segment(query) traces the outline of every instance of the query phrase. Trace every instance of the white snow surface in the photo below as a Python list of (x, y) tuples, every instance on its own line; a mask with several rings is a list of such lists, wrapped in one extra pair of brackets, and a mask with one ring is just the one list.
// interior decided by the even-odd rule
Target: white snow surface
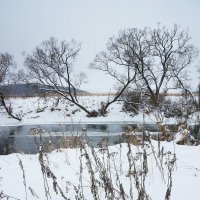
[[(156, 164), (151, 147), (146, 147), (147, 152), (148, 172), (145, 183), (147, 194), (154, 200), (165, 200), (165, 194), (167, 189), (168, 181), (167, 177), (168, 171), (164, 163), (167, 161), (167, 157), (170, 156), (169, 151), (176, 154), (177, 161), (172, 172), (172, 183), (171, 200), (187, 200), (189, 199), (196, 200), (200, 199), (199, 187), (200, 185), (200, 158), (199, 154), (200, 150), (200, 146), (179, 146), (171, 142), (161, 142), (161, 148), (164, 147), (164, 152), (168, 152), (163, 159), (163, 163), (164, 179), (162, 178), (161, 173)], [(31, 200), (36, 199), (46, 200), (44, 186), (44, 182), (39, 161), (39, 154), (33, 155), (11, 154), (6, 156), (0, 156), (0, 190), (6, 195), (14, 197), (21, 200), (25, 200), (27, 191), (27, 199)], [(62, 149), (49, 153), (44, 156), (44, 163), (49, 166), (50, 170), (55, 174), (57, 183), (68, 199), (75, 199), (74, 185), (77, 186), (80, 184), (80, 158), (82, 158), (82, 182), (84, 195), (85, 199), (94, 199), (90, 189), (91, 184), (91, 180), (89, 175), (85, 157), (80, 152), (80, 148), (75, 149)], [(120, 182), (123, 186), (124, 190), (127, 195), (126, 199), (131, 199), (129, 191), (130, 187), (130, 177), (128, 176), (129, 166), (127, 156), (128, 149), (127, 144), (124, 143), (120, 145), (111, 146), (108, 148), (110, 153), (113, 152), (110, 164), (111, 172), (110, 176), (116, 190), (114, 194), (118, 195), (117, 191), (119, 187), (115, 185), (116, 179), (116, 170), (118, 173)], [(59, 191), (57, 195), (53, 189), (53, 183), (52, 179), (47, 177), (47, 180), (51, 199), (56, 200), (63, 199)], [(94, 149), (101, 162), (106, 159), (107, 151), (103, 152), (98, 149)], [(91, 159), (95, 178), (101, 181), (99, 177), (99, 173), (98, 169), (95, 165), (94, 159)], [(137, 157), (137, 153), (143, 151), (141, 147), (131, 146), (132, 153), (134, 157)], [(137, 191), (134, 183), (134, 179), (132, 176), (133, 199), (137, 199)], [(100, 187), (98, 189), (100, 199), (106, 199), (104, 189)], [(158, 146), (156, 141), (152, 141), (152, 142), (156, 156), (158, 151), (157, 148)], [(136, 168), (139, 173), (141, 166), (140, 159), (136, 161)], [(20, 159), (24, 170), (25, 178), (23, 178), (23, 172), (19, 164)], [(93, 158), (89, 147), (87, 149), (89, 157)]]
[[(1, 107), (0, 112), (0, 126), (11, 125), (34, 124), (41, 124), (64, 123), (115, 123), (122, 122), (143, 123), (143, 114), (139, 114), (134, 116), (131, 115), (131, 113), (127, 113), (122, 111), (122, 103), (118, 102), (113, 103), (108, 109), (108, 115), (105, 117), (100, 117), (88, 118), (85, 112), (76, 106), (71, 103), (65, 101), (61, 101), (54, 111), (50, 111), (55, 101), (53, 98), (48, 98), (47, 102), (43, 99), (38, 99), (38, 97), (33, 97), (29, 98), (14, 98), (10, 100), (13, 108), (14, 113), (20, 114), (22, 117), (22, 121), (18, 121), (8, 116), (5, 111)], [(98, 110), (102, 101), (107, 101), (107, 99), (113, 97), (103, 96), (83, 96), (78, 98), (82, 105), (86, 106), (88, 110), (92, 111), (93, 110)], [(152, 115), (145, 115), (145, 123), (156, 123), (156, 118)], [(175, 121), (172, 119), (164, 119), (164, 123), (172, 123)], [(41, 112), (36, 112), (41, 109), (45, 109)], [(72, 113), (75, 112), (75, 114)]]

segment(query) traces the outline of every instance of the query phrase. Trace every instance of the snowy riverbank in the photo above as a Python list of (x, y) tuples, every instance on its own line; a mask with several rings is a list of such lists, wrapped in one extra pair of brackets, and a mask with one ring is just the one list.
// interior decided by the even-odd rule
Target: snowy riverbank
[[(39, 199), (43, 200), (48, 198), (45, 195), (45, 189), (44, 184), (48, 184), (49, 194), (53, 200), (58, 200), (63, 199), (60, 192), (61, 190), (68, 199), (75, 199), (76, 193), (74, 188), (78, 189), (78, 185), (82, 187), (85, 199), (94, 199), (91, 190), (92, 179), (91, 178), (91, 174), (88, 169), (89, 165), (87, 160), (83, 153), (80, 153), (80, 148), (76, 149), (63, 149), (46, 154), (43, 156), (44, 166), (48, 166), (50, 171), (56, 176), (56, 182), (60, 188), (60, 191), (58, 190), (58, 194), (54, 191), (52, 178), (42, 175), (41, 167), (38, 154), (34, 155), (13, 154), (5, 156), (0, 156), (0, 185), (1, 190), (5, 196), (11, 196), (21, 200), (30, 199), (28, 200)], [(172, 142), (162, 142), (160, 146), (164, 148), (164, 154), (161, 160), (158, 156), (157, 142), (152, 141), (154, 151), (152, 151), (152, 147), (146, 146), (148, 169), (147, 175), (145, 181), (146, 193), (154, 200), (158, 200), (165, 199), (166, 192), (169, 185), (169, 171), (167, 165), (175, 152), (176, 156), (176, 161), (173, 167), (172, 176), (172, 183), (171, 200), (187, 200), (189, 199), (196, 200), (200, 199), (199, 187), (200, 183), (200, 159), (199, 154), (200, 150), (200, 146), (183, 146), (177, 145)], [(119, 197), (119, 183), (121, 183), (126, 195), (126, 199), (130, 199), (130, 187), (132, 187), (133, 199), (137, 199), (138, 193), (136, 187), (136, 183), (133, 174), (131, 180), (129, 173), (128, 148), (127, 144), (109, 146), (110, 162), (110, 175), (111, 181), (115, 189), (114, 194)], [(144, 149), (143, 148), (131, 145), (131, 153), (135, 160), (135, 166), (139, 179), (142, 175), (142, 165), (141, 160), (144, 159), (140, 156)], [(87, 148), (88, 155), (91, 160), (92, 169), (95, 173), (93, 178), (102, 182), (99, 169), (92, 155), (91, 149)], [(107, 151), (100, 151), (99, 149), (95, 149), (96, 154), (103, 166), (107, 169)], [(100, 199), (105, 199), (105, 195), (104, 188), (99, 186), (97, 193)], [(162, 171), (160, 170), (158, 166), (162, 167)], [(155, 160), (155, 154), (158, 160)], [(81, 163), (82, 168), (79, 167)]]
[[(70, 103), (61, 101), (54, 109), (55, 100), (49, 98), (48, 104), (45, 100), (35, 97), (30, 98), (17, 98), (11, 99), (12, 106), (13, 108), (13, 112), (18, 114), (22, 117), (22, 121), (18, 121), (11, 118), (6, 114), (4, 110), (0, 110), (0, 126), (11, 125), (36, 124), (40, 124), (77, 123), (129, 123), (131, 122), (136, 124), (143, 122), (143, 117), (142, 113), (137, 115), (133, 116), (129, 113), (122, 111), (122, 103), (116, 102), (111, 105), (108, 110), (108, 115), (105, 117), (98, 117), (90, 118), (86, 117), (86, 113), (78, 108), (74, 105)], [(108, 97), (106, 96), (85, 96), (80, 98), (80, 102), (90, 110), (94, 110), (100, 108), (101, 101), (106, 101)], [(156, 123), (155, 116), (151, 115), (145, 115), (145, 123)], [(164, 122), (167, 123), (172, 123), (175, 121), (172, 119), (165, 119)]]

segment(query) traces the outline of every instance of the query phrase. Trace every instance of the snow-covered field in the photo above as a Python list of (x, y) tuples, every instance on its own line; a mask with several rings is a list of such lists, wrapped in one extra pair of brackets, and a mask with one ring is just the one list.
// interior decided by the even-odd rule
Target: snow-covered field
[[(86, 113), (78, 108), (74, 105), (70, 103), (65, 101), (61, 101), (54, 111), (51, 111), (51, 108), (54, 107), (55, 100), (49, 99), (48, 103), (42, 99), (38, 100), (37, 96), (32, 98), (16, 98), (11, 100), (12, 105), (14, 113), (19, 113), (22, 117), (22, 121), (18, 123), (18, 121), (8, 117), (4, 110), (0, 110), (0, 125), (35, 124), (39, 124), (62, 123), (94, 123), (127, 122), (131, 122), (140, 123), (144, 120), (142, 114), (137, 115), (133, 117), (130, 113), (126, 113), (122, 111), (122, 103), (118, 102), (114, 103), (109, 107), (108, 111), (108, 115), (105, 117), (90, 118), (86, 117)], [(108, 96), (84, 96), (80, 98), (80, 102), (90, 110), (96, 110), (100, 107), (101, 102), (107, 100)], [(145, 122), (150, 123), (156, 123), (156, 118), (152, 115), (145, 115)], [(171, 120), (165, 119), (165, 123), (174, 122)]]
[[(0, 187), (3, 194), (22, 200), (42, 199), (41, 200), (47, 199), (45, 195), (45, 183), (49, 191), (48, 198), (55, 200), (63, 199), (58, 187), (68, 199), (75, 199), (76, 193), (74, 187), (82, 186), (79, 192), (83, 190), (84, 198), (89, 200), (94, 198), (91, 192), (92, 179), (91, 175), (93, 170), (93, 178), (103, 184), (103, 181), (100, 177), (101, 173), (104, 168), (109, 172), (108, 176), (114, 189), (114, 196), (120, 196), (120, 184), (122, 185), (125, 193), (126, 199), (131, 199), (130, 194), (130, 182), (132, 186), (133, 199), (137, 199), (138, 193), (133, 173), (137, 173), (139, 183), (141, 184), (143, 159), (142, 155), (144, 148), (131, 145), (132, 162), (135, 162), (135, 170), (132, 164), (131, 173), (129, 167), (129, 163), (127, 154), (129, 150), (127, 144), (123, 143), (120, 148), (120, 145), (111, 146), (108, 148), (111, 162), (107, 162), (107, 150), (103, 151), (99, 149), (95, 149), (96, 155), (99, 158), (102, 165), (96, 163), (89, 148), (86, 148), (91, 161), (91, 170), (84, 151), (80, 154), (80, 148), (74, 149), (63, 149), (49, 153), (43, 156), (44, 166), (48, 166), (50, 170), (56, 177), (57, 188), (58, 192), (56, 193), (53, 188), (53, 179), (42, 174), (41, 166), (39, 160), (39, 154), (33, 155), (29, 155), (13, 154), (5, 156), (0, 156)], [(158, 156), (157, 142), (151, 141), (154, 148), (154, 154), (150, 145), (145, 147), (147, 154), (148, 170), (145, 182), (145, 186), (146, 192), (152, 200), (160, 200), (165, 199), (166, 192), (170, 181), (168, 180), (169, 174), (166, 164), (172, 161), (174, 152), (176, 155), (176, 161), (173, 166), (172, 177), (172, 183), (171, 200), (200, 200), (200, 194), (199, 190), (200, 182), (200, 146), (180, 146), (173, 143), (163, 142), (161, 144), (164, 148), (165, 153), (161, 159)], [(103, 186), (98, 186), (97, 193), (100, 199), (106, 199)], [(82, 161), (82, 168), (80, 168), (80, 158)], [(118, 199), (124, 199), (122, 197)], [(156, 155), (157, 161), (155, 159)]]

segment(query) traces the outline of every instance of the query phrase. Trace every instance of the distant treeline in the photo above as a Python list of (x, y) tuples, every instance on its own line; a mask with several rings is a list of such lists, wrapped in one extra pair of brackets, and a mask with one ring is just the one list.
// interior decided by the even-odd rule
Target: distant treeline
[[(0, 86), (0, 92), (3, 93), (4, 97), (29, 97), (40, 96), (49, 95), (53, 95), (56, 93), (54, 89), (47, 85), (45, 85), (34, 83), (27, 83), (25, 84), (13, 84)], [(76, 90), (77, 94), (87, 94), (87, 92), (80, 90)], [(66, 86), (65, 88), (60, 87), (63, 91), (67, 90)]]

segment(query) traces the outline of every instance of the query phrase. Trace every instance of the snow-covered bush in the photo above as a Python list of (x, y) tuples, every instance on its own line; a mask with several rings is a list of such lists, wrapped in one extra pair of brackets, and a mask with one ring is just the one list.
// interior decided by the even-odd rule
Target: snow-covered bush
[(189, 98), (190, 99), (185, 99), (184, 97), (180, 97), (173, 101), (169, 99), (163, 102), (162, 106), (162, 110), (164, 113), (165, 117), (169, 118), (171, 117), (175, 117), (177, 120), (177, 122), (182, 124), (187, 122), (189, 115), (190, 115), (196, 111), (196, 106), (193, 101), (193, 100)]
[(139, 113), (140, 107), (141, 98), (139, 93), (137, 92), (132, 91), (134, 92), (126, 92), (122, 97), (123, 101), (124, 101), (123, 105), (122, 110), (126, 112), (130, 112), (134, 114), (135, 115)]

